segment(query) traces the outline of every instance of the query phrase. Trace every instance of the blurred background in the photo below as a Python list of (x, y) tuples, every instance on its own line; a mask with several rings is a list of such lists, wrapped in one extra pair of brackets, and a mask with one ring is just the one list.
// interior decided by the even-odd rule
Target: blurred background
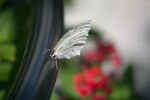
[[(64, 0), (64, 13), (65, 27), (66, 31), (70, 28), (86, 20), (91, 20), (91, 30), (89, 33), (89, 38), (87, 43), (84, 49), (81, 54), (82, 55), (69, 60), (63, 60), (60, 69), (54, 91), (52, 95), (51, 100), (150, 100), (150, 72), (150, 44), (149, 46), (150, 38), (150, 10), (150, 0), (84, 0)], [(30, 0), (20, 2), (16, 0), (0, 0), (0, 67), (0, 100), (3, 100), (8, 92), (15, 78), (17, 73), (23, 56), (27, 41), (28, 37), (28, 33), (31, 26), (31, 20), (32, 16), (31, 11), (31, 4)]]

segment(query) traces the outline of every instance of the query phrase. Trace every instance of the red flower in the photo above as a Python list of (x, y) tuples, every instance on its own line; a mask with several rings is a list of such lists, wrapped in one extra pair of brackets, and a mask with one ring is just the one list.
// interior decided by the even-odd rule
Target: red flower
[(74, 85), (75, 89), (82, 99), (83, 98), (87, 96), (87, 95), (91, 94), (92, 90), (91, 87), (89, 87), (85, 81), (84, 76), (81, 74), (76, 74), (74, 77)]
[(116, 53), (116, 49), (115, 49), (113, 44), (109, 44), (106, 46), (107, 52), (110, 54), (112, 54)]
[(87, 52), (86, 53), (84, 58), (86, 59), (84, 60), (90, 63), (93, 62), (101, 62), (104, 58), (103, 52), (102, 54), (100, 51), (89, 51)]
[[(81, 74), (76, 74), (74, 77), (74, 88), (81, 98), (83, 98), (87, 97), (87, 96), (91, 98), (91, 100), (106, 100), (112, 91), (111, 84), (110, 86), (110, 81), (109, 77), (104, 74), (102, 70), (99, 66), (91, 66), (93, 64), (99, 64), (99, 65), (105, 60), (111, 60), (112, 64), (116, 67), (119, 67), (121, 64), (121, 58), (118, 54), (116, 49), (115, 48), (113, 44), (100, 41), (101, 40), (97, 40), (96, 43), (96, 49), (91, 51), (87, 51), (84, 56), (84, 58), (86, 62), (84, 66), (82, 66), (83, 73)], [(89, 66), (90, 65), (90, 68)]]
[(96, 43), (96, 50), (90, 51), (88, 51), (86, 52), (84, 57), (86, 62), (92, 64), (90, 63), (95, 63), (99, 64), (103, 61), (107, 59), (111, 60), (112, 64), (114, 65), (112, 66), (119, 67), (121, 66), (121, 58), (118, 54), (115, 48), (112, 44), (100, 41), (101, 40), (97, 40)]
[(96, 87), (107, 93), (108, 94), (110, 94), (112, 90), (111, 86), (110, 88), (109, 80), (108, 76), (102, 76), (100, 81), (99, 82), (98, 87)]
[(111, 92), (111, 88), (109, 84), (109, 80), (107, 76), (105, 76), (100, 68), (101, 67), (94, 66), (93, 65), (90, 69), (86, 67), (83, 68), (83, 74), (77, 74), (74, 76), (74, 80), (75, 84), (74, 82), (75, 89), (80, 96), (81, 98), (82, 96), (82, 98), (95, 92), (96, 91), (101, 91), (105, 93), (106, 94), (110, 94)]
[(85, 59), (87, 62), (91, 62), (96, 60), (96, 53), (93, 51), (89, 51), (88, 52), (87, 51), (85, 55)]
[(100, 68), (95, 66), (91, 66), (93, 67), (90, 69), (84, 69), (85, 80), (89, 86), (93, 89), (99, 89), (104, 91), (108, 93), (108, 95), (111, 91), (111, 89), (108, 83), (109, 83), (109, 79), (107, 75), (106, 77), (102, 72)]
[[(112, 59), (113, 55), (117, 55), (117, 52), (115, 48), (112, 44), (103, 42), (98, 40), (96, 43), (96, 50), (88, 51), (86, 52), (84, 56), (86, 62), (87, 61), (89, 63), (94, 63), (92, 62), (101, 63), (106, 58)], [(121, 60), (115, 57), (115, 59), (113, 58), (113, 65), (114, 63), (116, 67), (117, 66), (120, 64)]]
[(93, 89), (97, 88), (98, 83), (100, 80), (102, 73), (99, 67), (96, 67), (94, 66), (90, 69), (86, 69), (88, 68), (84, 69), (85, 80), (89, 86), (90, 85)]
[(116, 50), (113, 44), (100, 41), (99, 39), (96, 43), (97, 50), (98, 50), (102, 52), (106, 55), (110, 55), (116, 53)]
[(116, 67), (120, 67), (122, 62), (121, 63), (121, 59), (120, 56), (116, 55), (112, 57), (112, 64)]

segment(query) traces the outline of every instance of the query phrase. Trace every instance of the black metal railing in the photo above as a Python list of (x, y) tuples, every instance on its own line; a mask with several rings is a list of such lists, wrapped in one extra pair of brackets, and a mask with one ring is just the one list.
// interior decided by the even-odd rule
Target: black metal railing
[[(21, 67), (18, 74), (13, 86), (7, 98), (7, 100), (49, 100), (53, 90), (55, 83), (57, 77), (58, 71), (56, 68), (56, 64), (55, 60), (50, 57), (48, 52), (44, 54), (42, 53), (47, 49), (45, 48), (52, 49), (63, 34), (64, 27), (63, 26), (63, 5), (61, 0), (34, 0), (33, 3), (33, 20), (27, 47), (25, 53), (24, 57), (22, 61)], [(60, 61), (58, 61), (58, 64), (60, 64)]]

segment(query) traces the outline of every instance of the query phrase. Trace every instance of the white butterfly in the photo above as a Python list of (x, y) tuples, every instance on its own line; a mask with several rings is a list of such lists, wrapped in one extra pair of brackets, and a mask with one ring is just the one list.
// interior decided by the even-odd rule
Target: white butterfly
[(88, 33), (90, 29), (90, 21), (92, 20), (88, 20), (84, 22), (83, 22), (78, 25), (74, 27), (65, 34), (59, 41), (56, 45), (53, 50), (49, 50), (50, 52), (50, 56), (54, 59), (59, 59), (66, 58), (68, 59), (74, 56), (79, 55), (80, 55), (80, 52), (83, 47), (85, 44), (87, 39)]

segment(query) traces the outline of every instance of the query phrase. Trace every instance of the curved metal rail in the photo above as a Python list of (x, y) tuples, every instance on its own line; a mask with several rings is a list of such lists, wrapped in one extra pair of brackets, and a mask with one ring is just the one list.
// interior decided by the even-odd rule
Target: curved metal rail
[[(48, 52), (44, 54), (42, 54), (46, 49), (47, 48), (51, 49), (54, 47), (58, 40), (63, 34), (63, 29), (64, 31), (63, 24), (63, 5), (61, 0), (34, 0), (33, 5), (34, 3), (34, 7), (33, 12), (34, 10), (33, 20), (27, 47), (25, 53), (18, 75), (18, 76), (7, 98), (7, 100), (49, 100), (52, 93), (55, 82), (57, 77), (58, 71), (56, 68), (56, 62), (50, 57)], [(58, 61), (58, 64), (60, 64), (60, 61)]]

